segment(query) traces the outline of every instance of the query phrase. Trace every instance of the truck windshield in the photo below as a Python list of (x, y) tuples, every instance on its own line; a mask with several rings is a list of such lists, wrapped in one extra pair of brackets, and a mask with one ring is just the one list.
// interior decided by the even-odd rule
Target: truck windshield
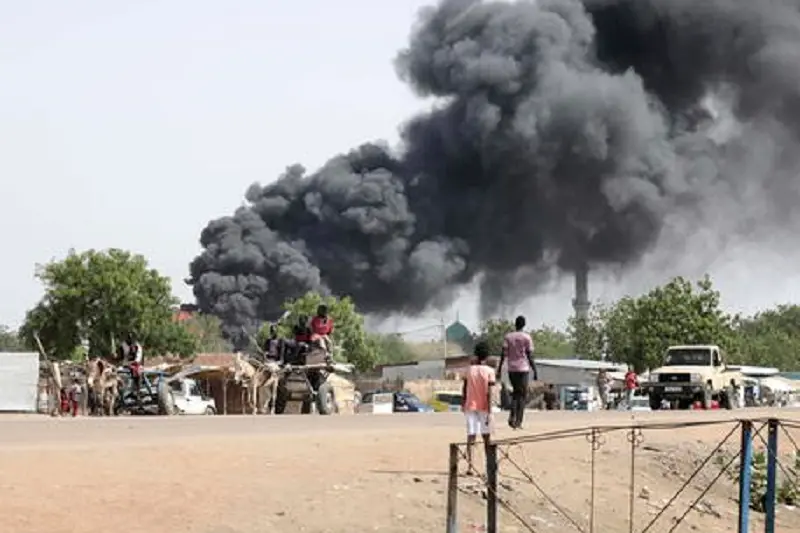
[(707, 349), (670, 349), (666, 355), (665, 362), (667, 365), (678, 366), (711, 366), (711, 350)]

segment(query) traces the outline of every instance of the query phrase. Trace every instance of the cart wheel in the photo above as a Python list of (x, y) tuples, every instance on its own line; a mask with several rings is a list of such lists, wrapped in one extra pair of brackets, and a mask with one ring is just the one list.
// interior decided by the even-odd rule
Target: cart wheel
[(333, 389), (330, 383), (326, 382), (320, 385), (316, 397), (316, 402), (317, 412), (322, 415), (329, 415), (334, 413), (336, 409), (335, 399)]

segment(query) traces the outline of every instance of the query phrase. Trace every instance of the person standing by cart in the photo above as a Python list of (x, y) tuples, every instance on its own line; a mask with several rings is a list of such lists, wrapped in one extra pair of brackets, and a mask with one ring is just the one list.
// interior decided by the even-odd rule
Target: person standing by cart
[(133, 333), (129, 333), (126, 338), (122, 346), (124, 357), (127, 362), (131, 376), (134, 394), (137, 404), (140, 405), (141, 401), (141, 389), (142, 383), (141, 379), (143, 370), (143, 363), (144, 359), (142, 346), (138, 341)]
[(271, 324), (269, 327), (269, 336), (264, 345), (264, 354), (266, 359), (277, 362), (283, 361), (284, 350), (285, 346), (283, 339), (279, 338), (276, 324)]

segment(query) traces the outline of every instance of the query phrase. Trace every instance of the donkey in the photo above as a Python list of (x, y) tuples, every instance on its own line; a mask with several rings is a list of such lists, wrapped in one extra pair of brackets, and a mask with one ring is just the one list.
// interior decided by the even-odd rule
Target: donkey
[(99, 358), (94, 358), (86, 362), (87, 389), (93, 414), (104, 415), (110, 416), (114, 414), (114, 409), (119, 393), (119, 379), (116, 368), (106, 360)]
[[(274, 408), (278, 385), (280, 369), (278, 364), (270, 361), (265, 363), (248, 358), (243, 358), (241, 353), (237, 353), (234, 364), (235, 373), (234, 378), (235, 383), (239, 384), (243, 383), (248, 390), (248, 401), (253, 415), (265, 412), (269, 414), (274, 414)], [(259, 403), (258, 390), (264, 390), (267, 396)]]

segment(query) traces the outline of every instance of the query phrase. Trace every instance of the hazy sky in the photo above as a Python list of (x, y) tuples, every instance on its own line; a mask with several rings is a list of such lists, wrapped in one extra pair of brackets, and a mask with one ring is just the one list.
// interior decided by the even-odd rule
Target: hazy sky
[(254, 181), (271, 181), (289, 164), (300, 161), (312, 169), (337, 152), (374, 137), (397, 140), (397, 125), (422, 105), (396, 77), (391, 60), (407, 38), (417, 8), (426, 2), (410, 0), (400, 2), (297, 0), (291, 2), (272, 0), (70, 1), (0, 2), (0, 197), (4, 198), (0, 218), (7, 242), (0, 280), (0, 323), (17, 324), (42, 293), (33, 276), (34, 264), (65, 255), (69, 249), (121, 247), (145, 254), (157, 269), (173, 278), (176, 295), (189, 300), (192, 292), (181, 282), (188, 274), (188, 263), (199, 252), (199, 233), (210, 218), (230, 214), (242, 202), (245, 189)]
[[(248, 184), (272, 180), (288, 165), (299, 161), (312, 170), (331, 156), (364, 141), (380, 138), (396, 141), (398, 124), (429, 103), (418, 101), (396, 77), (391, 60), (406, 40), (421, 0), (382, 2), (363, 0), (271, 0), (72, 1), (0, 2), (0, 196), (4, 200), (0, 218), (6, 243), (0, 280), (0, 324), (17, 325), (42, 292), (33, 275), (35, 263), (63, 257), (69, 249), (121, 247), (147, 255), (152, 265), (173, 279), (175, 294), (189, 302), (192, 294), (183, 283), (191, 259), (199, 252), (198, 234), (211, 218), (229, 214), (241, 203)], [(750, 249), (729, 253), (722, 262), (691, 267), (692, 273), (712, 268), (731, 308), (748, 310), (800, 297), (800, 286), (786, 257), (755, 255)], [(524, 308), (538, 322), (562, 323), (570, 309), (568, 281)], [(592, 293), (610, 296), (647, 286), (654, 277), (644, 270), (622, 284), (594, 284)], [(475, 310), (469, 297), (460, 304), (462, 318), (474, 323)], [(404, 319), (390, 327), (411, 327)]]

